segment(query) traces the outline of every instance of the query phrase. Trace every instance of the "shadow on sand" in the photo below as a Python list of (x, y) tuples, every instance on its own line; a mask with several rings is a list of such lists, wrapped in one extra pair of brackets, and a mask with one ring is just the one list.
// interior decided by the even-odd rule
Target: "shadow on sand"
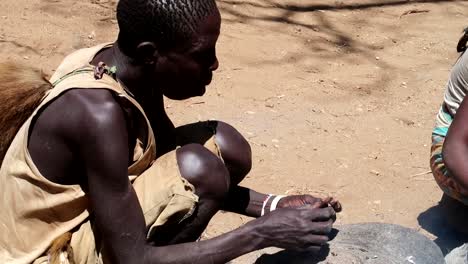
[(434, 241), (440, 248), (444, 255), (448, 254), (451, 250), (464, 244), (464, 243), (468, 243), (468, 220), (468, 208), (462, 204), (445, 195), (444, 194), (438, 205), (430, 208), (418, 216), (418, 221), (421, 227), (430, 233), (437, 237)]

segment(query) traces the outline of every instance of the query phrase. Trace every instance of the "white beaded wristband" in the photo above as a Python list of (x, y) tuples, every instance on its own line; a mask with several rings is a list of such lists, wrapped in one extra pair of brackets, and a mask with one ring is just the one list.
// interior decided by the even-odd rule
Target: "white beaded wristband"
[(265, 209), (266, 205), (269, 200), (273, 195), (272, 194), (268, 194), (267, 198), (265, 199), (262, 206), (261, 215), (262, 217), (265, 213)]
[(284, 195), (280, 195), (276, 196), (273, 200), (271, 205), (270, 206), (270, 212), (274, 211), (275, 209), (276, 211), (276, 208), (279, 202), (282, 198), (287, 197)]

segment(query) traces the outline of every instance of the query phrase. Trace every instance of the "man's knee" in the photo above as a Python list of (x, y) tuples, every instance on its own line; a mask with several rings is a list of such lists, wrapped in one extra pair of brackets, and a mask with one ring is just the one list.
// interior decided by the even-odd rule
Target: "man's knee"
[(230, 178), (228, 170), (222, 161), (215, 155), (201, 145), (199, 144), (189, 144), (182, 147), (177, 150), (177, 161), (181, 175), (192, 184), (194, 185), (196, 192), (201, 198), (218, 199), (224, 199), (228, 192), (230, 187)]
[(233, 183), (237, 185), (250, 171), (252, 166), (252, 154), (250, 145), (247, 141), (235, 128), (228, 124), (218, 120), (216, 130), (216, 142), (220, 150), (223, 159), (225, 163), (232, 175), (231, 175)]

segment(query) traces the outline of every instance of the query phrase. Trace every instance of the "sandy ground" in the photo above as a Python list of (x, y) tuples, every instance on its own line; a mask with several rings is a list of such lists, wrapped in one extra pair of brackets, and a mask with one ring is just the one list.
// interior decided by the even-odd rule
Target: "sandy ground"
[[(248, 0), (217, 0), (223, 16), (222, 33), (217, 47), (221, 65), (206, 96), (182, 102), (167, 101), (167, 111), (177, 124), (208, 119), (219, 119), (231, 123), (247, 137), (253, 147), (254, 168), (243, 184), (263, 192), (282, 193), (306, 193), (337, 196), (345, 207), (337, 223), (380, 222), (395, 223), (414, 228), (433, 238), (433, 234), (425, 231), (422, 214), (440, 201), (441, 193), (429, 172), (430, 135), (449, 71), (457, 56), (455, 46), (462, 29), (467, 26), (468, 2), (435, 0), (404, 1), (392, 0), (381, 1)], [(115, 40), (117, 29), (114, 10), (115, 0), (0, 0), (0, 58), (19, 60), (39, 66), (50, 74), (65, 55), (73, 50)], [(213, 221), (204, 237), (212, 237), (234, 228), (250, 219), (221, 212)]]

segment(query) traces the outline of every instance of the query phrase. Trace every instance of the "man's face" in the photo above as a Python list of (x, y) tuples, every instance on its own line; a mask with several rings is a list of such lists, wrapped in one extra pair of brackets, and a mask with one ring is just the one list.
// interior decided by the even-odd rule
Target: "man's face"
[(218, 67), (218, 61), (216, 55), (216, 44), (220, 31), (220, 27), (221, 19), (218, 11), (209, 16), (200, 23), (198, 30), (194, 35), (190, 42), (181, 50), (168, 52), (162, 56), (156, 67), (157, 75), (160, 76), (159, 84), (163, 94), (169, 98), (177, 100), (181, 100), (196, 96), (201, 96), (205, 93), (206, 87), (211, 82), (213, 73)]

